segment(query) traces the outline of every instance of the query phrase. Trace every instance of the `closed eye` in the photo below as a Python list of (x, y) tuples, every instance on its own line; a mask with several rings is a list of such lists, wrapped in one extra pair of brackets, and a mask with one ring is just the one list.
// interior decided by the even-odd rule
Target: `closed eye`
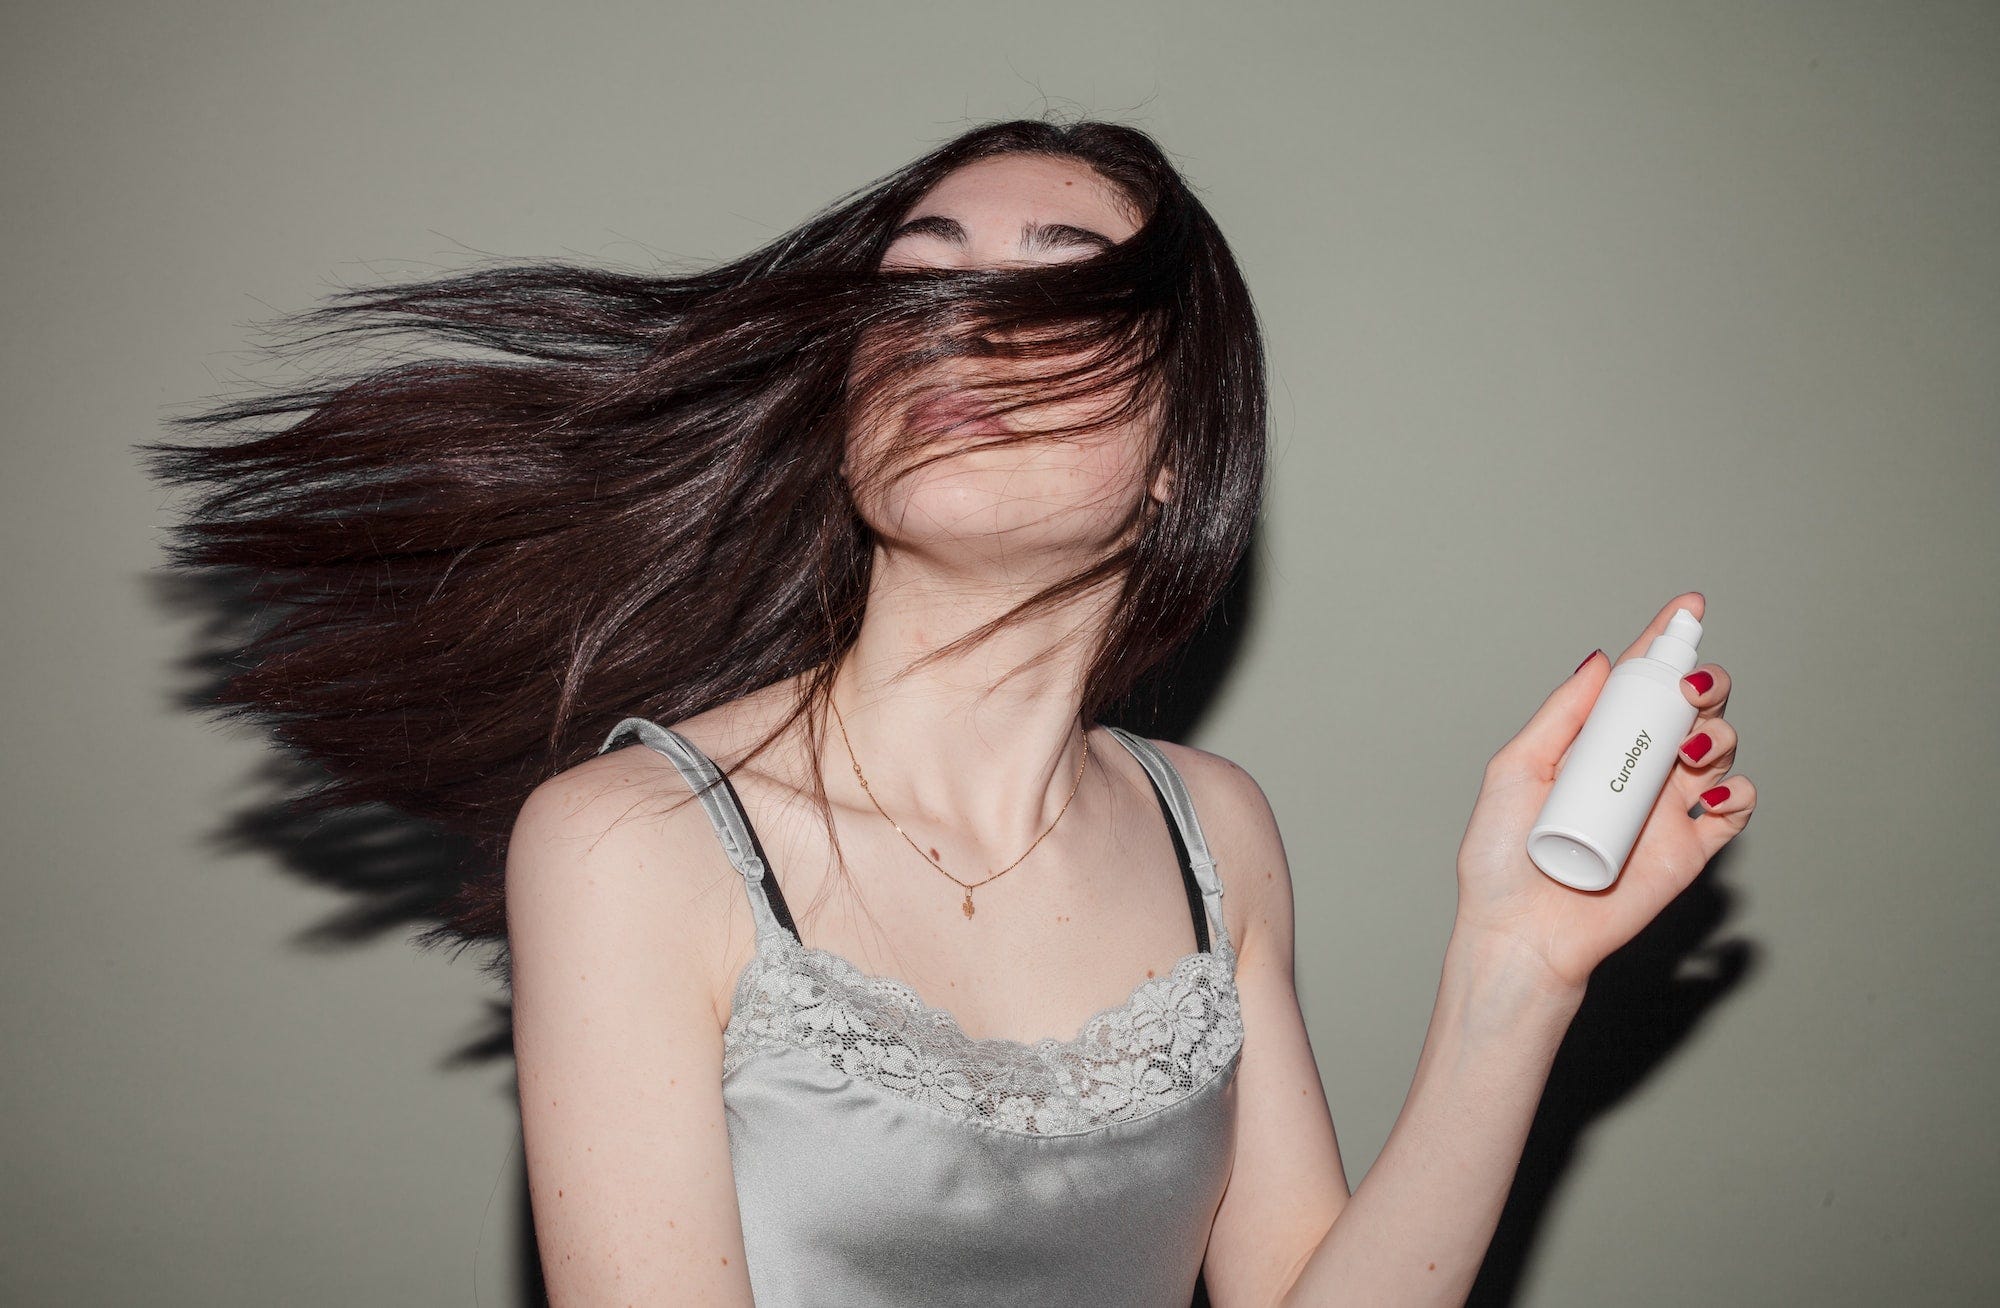
[[(1110, 250), (1116, 244), (1109, 237), (1092, 230), (1064, 223), (1039, 224), (1031, 222), (1023, 225), (1018, 247), (1027, 254), (1059, 249), (1084, 247), (1102, 250)], [(929, 236), (963, 248), (968, 242), (967, 232), (959, 221), (944, 215), (925, 215), (908, 221), (897, 228), (891, 238), (891, 244), (908, 236)]]

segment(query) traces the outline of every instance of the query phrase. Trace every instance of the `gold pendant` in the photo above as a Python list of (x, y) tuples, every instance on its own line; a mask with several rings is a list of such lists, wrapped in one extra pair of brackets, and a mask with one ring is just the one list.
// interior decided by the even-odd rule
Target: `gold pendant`
[(974, 914), (974, 905), (971, 893), (968, 889), (961, 907), (966, 917), (971, 918)]

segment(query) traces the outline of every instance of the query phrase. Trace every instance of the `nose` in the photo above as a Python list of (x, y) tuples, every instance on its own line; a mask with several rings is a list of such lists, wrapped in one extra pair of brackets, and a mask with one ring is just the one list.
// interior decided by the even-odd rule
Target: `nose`
[(980, 358), (990, 358), (1000, 353), (1000, 342), (1005, 339), (1005, 334), (990, 325), (981, 317), (972, 316), (966, 324), (948, 334), (953, 353)]
[(1024, 327), (1006, 328), (995, 326), (983, 321), (975, 321), (953, 336), (952, 353), (980, 359), (1022, 359), (1020, 352), (1045, 338), (1048, 334)]
[(997, 334), (982, 330), (973, 330), (962, 334), (959, 340), (959, 347), (956, 352), (973, 358), (993, 358), (1000, 352), (997, 342)]

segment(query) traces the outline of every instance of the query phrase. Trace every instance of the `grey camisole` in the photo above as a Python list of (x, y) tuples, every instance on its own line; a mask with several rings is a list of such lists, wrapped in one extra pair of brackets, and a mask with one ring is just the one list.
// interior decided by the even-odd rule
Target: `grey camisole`
[(756, 950), (737, 978), (724, 1035), (723, 1101), (750, 1279), (759, 1308), (811, 1305), (1078, 1305), (1154, 1307), (1189, 1304), (1234, 1155), (1235, 1077), (1244, 1035), (1219, 881), (1183, 780), (1158, 746), (1118, 727), (1106, 728), (1146, 768), (1175, 842), (1198, 944), (1166, 973), (1140, 981), (1124, 1003), (1095, 1014), (1074, 1037), (1027, 1042), (966, 1036), (951, 1013), (925, 1003), (910, 986), (803, 943), (732, 784), (686, 737), (643, 718), (624, 718), (598, 752), (636, 739), (669, 757), (698, 796), (730, 861), (742, 875), (756, 925)]

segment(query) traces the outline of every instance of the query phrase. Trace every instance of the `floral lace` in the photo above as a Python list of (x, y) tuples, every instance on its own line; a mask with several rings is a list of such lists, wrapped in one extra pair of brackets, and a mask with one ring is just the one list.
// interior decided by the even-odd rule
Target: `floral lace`
[(1168, 974), (1141, 982), (1125, 1002), (1095, 1014), (1072, 1039), (1045, 1038), (1032, 1043), (967, 1036), (951, 1013), (925, 1003), (907, 983), (863, 972), (842, 956), (804, 945), (782, 930), (750, 960), (738, 980), (725, 1037), (724, 1077), (760, 1049), (774, 1045), (803, 1046), (839, 1070), (971, 1122), (1028, 1135), (1072, 1134), (1148, 1115), (1191, 1095), (1233, 1061), (1244, 1036), (1234, 976), (1235, 953), (1225, 934), (1215, 941), (1215, 952), (1195, 952), (1181, 958)]

